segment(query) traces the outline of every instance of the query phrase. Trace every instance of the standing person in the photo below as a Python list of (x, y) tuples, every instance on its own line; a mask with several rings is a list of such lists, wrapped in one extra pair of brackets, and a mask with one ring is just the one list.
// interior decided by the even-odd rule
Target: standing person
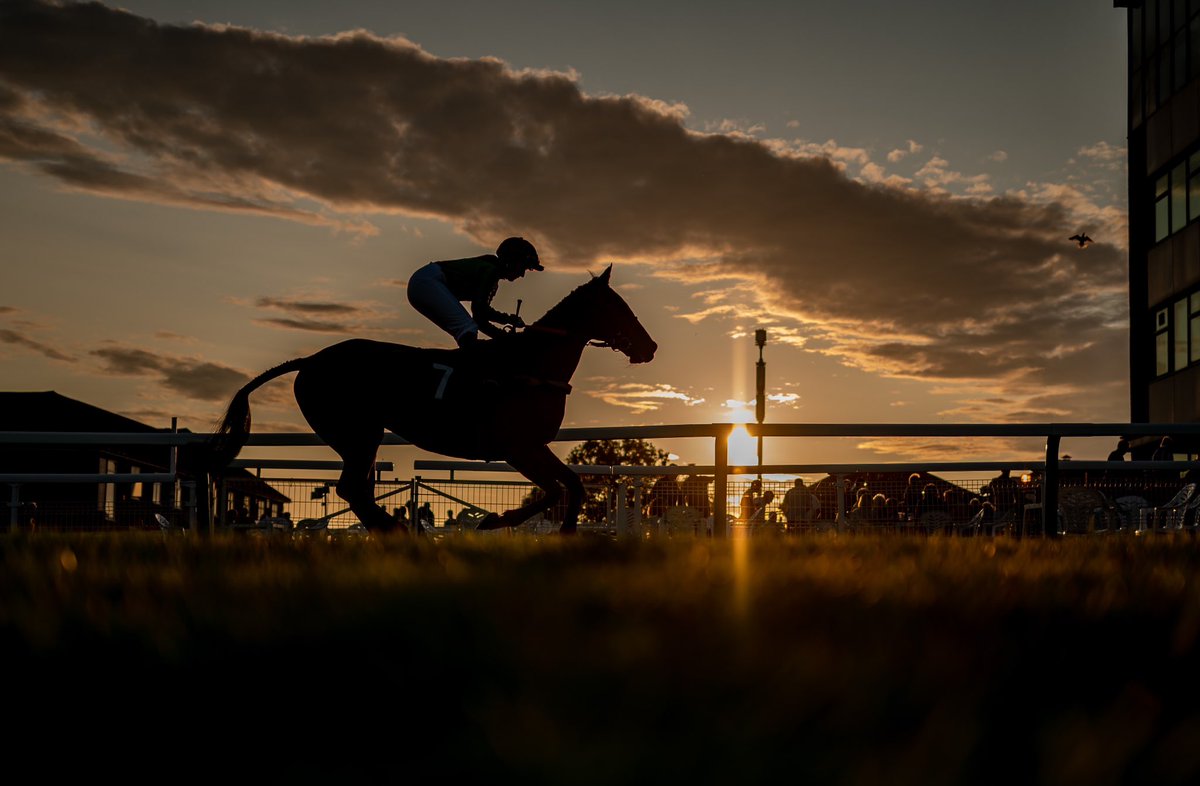
[(916, 522), (921, 500), (921, 493), (922, 489), (921, 474), (914, 472), (908, 477), (903, 499), (903, 504), (905, 519), (910, 522)]
[(756, 479), (751, 482), (749, 487), (743, 494), (740, 500), (740, 519), (747, 524), (762, 505), (761, 497), (762, 493), (762, 484), (760, 480)]
[(431, 508), (431, 504), (427, 501), (421, 505), (417, 512), (416, 518), (419, 527), (423, 526), (427, 529), (431, 529), (434, 525), (434, 514)]
[(811, 524), (819, 507), (819, 501), (809, 490), (802, 478), (796, 478), (792, 487), (785, 494), (781, 505), (788, 528), (797, 527), (804, 524)]
[[(1127, 482), (1129, 479), (1123, 470), (1106, 469), (1102, 474), (1103, 479), (1106, 485), (1110, 487), (1110, 491), (1105, 493), (1111, 493), (1111, 487)], [(1124, 438), (1120, 438), (1115, 449), (1108, 454), (1107, 461), (1114, 462), (1125, 462), (1130, 449), (1128, 440)]]
[[(460, 348), (475, 344), (480, 330), (494, 339), (504, 332), (496, 324), (521, 327), (525, 324), (520, 317), (496, 311), (491, 305), (501, 279), (513, 281), (524, 276), (527, 270), (544, 271), (533, 245), (521, 237), (509, 237), (500, 244), (495, 254), (462, 259), (430, 262), (413, 273), (408, 282), (407, 295), (410, 303), (416, 310), (454, 338)], [(462, 300), (471, 302), (470, 314), (462, 305)]]
[(649, 506), (649, 514), (651, 518), (662, 518), (671, 507), (682, 504), (682, 493), (677, 477), (664, 475), (658, 478), (651, 488)]
[(697, 510), (702, 520), (707, 518), (711, 513), (711, 508), (708, 487), (714, 480), (712, 476), (690, 475), (682, 483), (682, 490), (685, 504)]
[(1018, 507), (1021, 503), (1018, 483), (1016, 479), (1012, 478), (1009, 469), (1002, 469), (997, 477), (993, 478), (987, 487), (997, 520), (1003, 519), (1007, 516), (1016, 516)]

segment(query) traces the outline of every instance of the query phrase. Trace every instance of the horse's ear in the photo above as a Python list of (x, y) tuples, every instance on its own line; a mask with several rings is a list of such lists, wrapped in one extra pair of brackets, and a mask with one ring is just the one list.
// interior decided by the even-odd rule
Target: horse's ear
[(606, 284), (608, 284), (611, 276), (612, 266), (611, 263), (605, 270), (598, 278)]

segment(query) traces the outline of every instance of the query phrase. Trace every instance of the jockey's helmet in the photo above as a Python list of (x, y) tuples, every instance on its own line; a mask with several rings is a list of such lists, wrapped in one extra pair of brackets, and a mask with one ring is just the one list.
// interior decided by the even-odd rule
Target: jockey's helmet
[(515, 266), (527, 270), (534, 270), (541, 271), (545, 269), (540, 263), (536, 250), (530, 242), (521, 237), (510, 237), (501, 242), (497, 249), (496, 254), (502, 264)]

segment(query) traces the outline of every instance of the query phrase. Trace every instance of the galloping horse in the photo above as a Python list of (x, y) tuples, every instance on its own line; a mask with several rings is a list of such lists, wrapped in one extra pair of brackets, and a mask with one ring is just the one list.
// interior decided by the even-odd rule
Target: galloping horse
[(541, 499), (514, 510), (491, 514), (478, 525), (482, 529), (515, 526), (555, 504), (566, 489), (567, 506), (560, 532), (574, 533), (584, 493), (580, 479), (547, 447), (561, 426), (572, 376), (588, 343), (596, 340), (626, 355), (634, 363), (650, 362), (658, 348), (624, 300), (610, 287), (611, 265), (601, 275), (575, 289), (545, 315), (524, 329), (464, 350), (430, 349), (354, 338), (274, 367), (250, 381), (237, 392), (210, 443), (214, 467), (226, 467), (248, 440), (250, 428), (249, 394), (271, 379), (298, 370), (293, 390), (300, 410), (315, 433), (341, 457), (343, 466), (336, 490), (368, 530), (407, 529), (375, 502), (372, 466), (386, 429), (429, 451), (469, 459), (504, 460), (545, 492)]

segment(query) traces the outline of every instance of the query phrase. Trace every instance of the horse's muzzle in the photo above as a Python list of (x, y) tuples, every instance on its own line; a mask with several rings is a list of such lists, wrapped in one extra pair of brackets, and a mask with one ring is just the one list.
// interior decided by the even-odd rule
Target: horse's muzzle
[(650, 362), (654, 357), (657, 350), (657, 346), (656, 342), (650, 341), (648, 345), (636, 347), (629, 355), (631, 363), (636, 364)]

